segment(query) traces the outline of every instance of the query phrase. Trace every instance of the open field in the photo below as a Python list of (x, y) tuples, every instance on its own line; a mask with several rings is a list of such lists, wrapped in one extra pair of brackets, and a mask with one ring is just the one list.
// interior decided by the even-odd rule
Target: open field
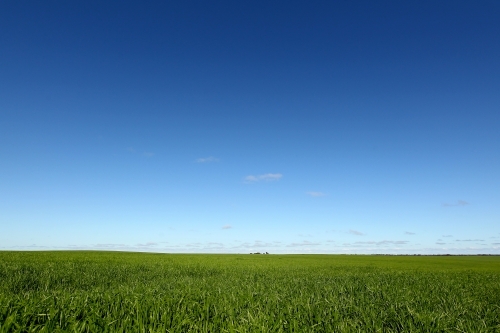
[(500, 332), (500, 257), (426, 257), (319, 255), (199, 255), (98, 252), (0, 252), (0, 332), (228, 332)]

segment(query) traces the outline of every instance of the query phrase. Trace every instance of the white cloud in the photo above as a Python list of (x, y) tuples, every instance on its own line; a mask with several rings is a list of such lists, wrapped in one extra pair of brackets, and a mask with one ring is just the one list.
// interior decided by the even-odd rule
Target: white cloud
[(233, 227), (231, 225), (227, 224), (223, 226), (222, 229), (227, 229), (225, 230), (230, 229)]
[[(116, 251), (169, 253), (230, 253), (253, 252), (257, 250), (261, 252), (270, 250), (274, 253), (290, 254), (295, 253), (366, 254), (420, 254), (424, 255), (449, 254), (500, 254), (500, 243), (496, 242), (488, 246), (482, 244), (478, 246), (468, 242), (461, 243), (457, 242), (448, 243), (437, 241), (435, 247), (423, 248), (419, 244), (398, 240), (391, 240), (345, 243), (319, 243), (306, 241), (294, 243), (282, 243), (257, 241), (253, 243), (240, 243), (236, 246), (217, 242), (203, 243), (190, 243), (152, 246), (143, 246), (149, 243), (136, 245), (118, 244), (74, 245), (60, 246), (45, 246), (35, 245), (8, 247), (0, 247), (7, 250), (15, 249), (32, 250), (93, 250)], [(459, 246), (466, 243), (471, 246)]]
[(408, 235), (415, 235), (415, 233), (413, 232), (406, 231), (405, 234)]
[(310, 192), (305, 192), (309, 195), (313, 197), (319, 197), (326, 196), (326, 194), (322, 192), (308, 191)]
[(349, 232), (349, 234), (360, 236), (364, 235), (365, 234), (359, 231), (350, 229)]
[(203, 158), (199, 158), (195, 161), (198, 163), (205, 163), (218, 162), (219, 160), (218, 158), (211, 156)]
[(245, 177), (245, 182), (250, 183), (252, 183), (262, 181), (276, 181), (282, 178), (283, 176), (282, 174), (278, 173), (272, 174), (274, 173), (267, 173), (269, 174), (255, 175), (249, 175)]

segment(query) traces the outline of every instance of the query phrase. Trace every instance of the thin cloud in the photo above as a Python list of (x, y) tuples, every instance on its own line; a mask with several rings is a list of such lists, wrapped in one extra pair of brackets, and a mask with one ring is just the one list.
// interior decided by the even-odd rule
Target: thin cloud
[(50, 246), (46, 246), (34, 244), (30, 244), (32, 245), (22, 246), (14, 246), (11, 248), (25, 248), (42, 249), (48, 249), (52, 248)]
[(310, 192), (306, 192), (309, 196), (316, 197), (321, 197), (326, 196), (326, 194), (322, 192), (308, 191)]
[(348, 233), (353, 235), (360, 236), (364, 235), (365, 234), (361, 232), (356, 230), (350, 229), (348, 232)]
[(248, 249), (267, 248), (277, 248), (281, 247), (281, 242), (276, 242), (276, 241), (271, 243), (269, 242), (264, 242), (259, 240), (255, 240), (253, 244), (248, 242), (245, 242), (238, 245), (233, 246), (232, 248), (235, 249)]
[(469, 202), (463, 200), (459, 200), (455, 203), (443, 203), (442, 206), (445, 207), (453, 207), (466, 206), (470, 204)]
[(135, 246), (142, 247), (151, 247), (156, 246), (159, 244), (155, 242), (148, 242), (144, 244), (140, 244), (140, 243)]
[(217, 251), (226, 250), (226, 248), (224, 244), (219, 242), (207, 242), (209, 243), (205, 243), (202, 247), (200, 247), (197, 245), (195, 245), (192, 249), (196, 251)]
[(276, 181), (280, 180), (283, 176), (282, 174), (278, 173), (267, 173), (269, 174), (255, 175), (249, 175), (245, 177), (245, 182), (249, 183), (253, 183), (263, 181)]
[(413, 232), (406, 231), (405, 234), (408, 235), (415, 235), (415, 233)]
[(481, 239), (464, 239), (462, 240), (458, 239), (454, 241), (461, 242), (468, 242), (479, 241), (481, 242), (485, 240)]
[(408, 241), (394, 241), (385, 240), (381, 241), (366, 241), (360, 242), (362, 241), (356, 242), (353, 244), (372, 245), (404, 245), (408, 243)]
[(307, 241), (304, 241), (300, 243), (292, 243), (287, 245), (287, 247), (293, 247), (310, 246), (317, 246), (321, 244), (319, 243), (315, 243)]
[[(153, 152), (150, 152), (146, 151), (142, 153), (142, 156), (150, 158), (151, 157), (155, 155)], [(128, 151), (133, 154), (136, 154), (137, 152), (137, 150), (133, 147), (128, 147), (127, 150)]]
[(444, 245), (447, 243), (441, 242), (436, 242), (436, 244), (440, 245)]
[(126, 248), (131, 246), (124, 244), (115, 244), (107, 243), (103, 244), (102, 243), (94, 245), (96, 246), (94, 247), (98, 248), (107, 248), (111, 249), (118, 248)]
[(203, 158), (199, 158), (195, 161), (198, 163), (205, 163), (218, 162), (219, 160), (218, 158), (211, 156)]
[(233, 227), (231, 225), (227, 224), (223, 226), (222, 229), (227, 230), (227, 229), (231, 229)]
[(452, 237), (454, 236), (449, 234), (447, 235), (442, 235), (442, 237), (446, 237), (447, 238)]

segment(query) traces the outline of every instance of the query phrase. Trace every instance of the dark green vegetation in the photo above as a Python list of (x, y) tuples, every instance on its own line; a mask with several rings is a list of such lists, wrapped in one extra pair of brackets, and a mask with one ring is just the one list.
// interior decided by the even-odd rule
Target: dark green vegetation
[(0, 332), (215, 332), (493, 332), (500, 332), (500, 257), (410, 257), (299, 255), (187, 255), (97, 252), (0, 252)]

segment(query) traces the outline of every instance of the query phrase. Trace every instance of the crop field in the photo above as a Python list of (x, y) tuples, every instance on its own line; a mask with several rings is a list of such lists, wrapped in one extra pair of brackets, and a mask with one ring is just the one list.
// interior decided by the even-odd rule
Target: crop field
[(101, 252), (0, 252), (0, 332), (500, 332), (500, 256), (451, 257), (315, 255), (204, 255)]

